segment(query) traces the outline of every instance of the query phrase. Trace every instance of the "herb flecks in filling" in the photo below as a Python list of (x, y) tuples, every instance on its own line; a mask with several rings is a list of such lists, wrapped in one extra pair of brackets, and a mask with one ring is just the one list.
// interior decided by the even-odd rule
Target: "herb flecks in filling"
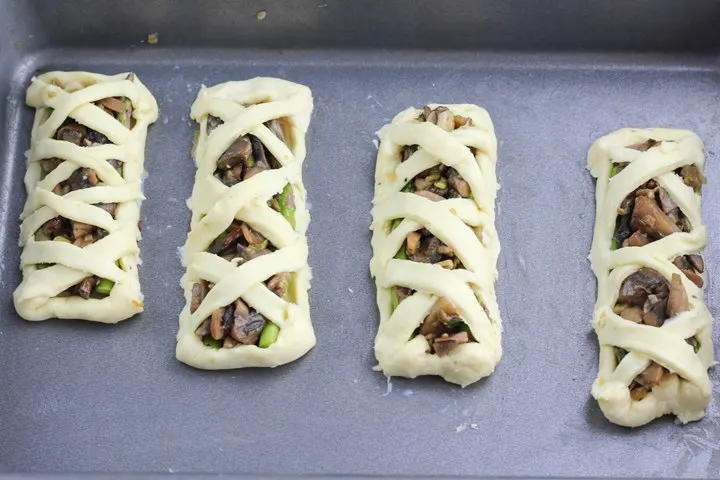
[[(428, 341), (430, 352), (439, 356), (445, 356), (462, 344), (475, 341), (470, 334), (469, 328), (450, 301), (441, 296), (419, 328), (414, 332), (413, 336), (422, 335)], [(407, 182), (401, 192), (412, 193), (433, 201), (440, 201), (453, 198), (473, 198), (469, 183), (453, 168), (440, 164), (421, 172)], [(402, 246), (394, 258), (424, 263), (432, 263), (450, 270), (464, 267), (452, 248), (445, 244), (425, 228), (408, 233)], [(430, 122), (447, 131), (473, 125), (472, 119), (458, 115), (454, 115), (447, 107), (440, 106), (433, 109), (426, 106), (418, 118), (419, 122)], [(414, 294), (415, 290), (401, 286), (393, 286), (391, 290), (391, 307), (393, 312), (403, 300)], [(402, 148), (400, 162), (407, 161), (418, 149), (417, 144)], [(390, 226), (391, 231), (398, 227), (403, 218), (394, 219)]]
[[(616, 314), (629, 321), (654, 327), (660, 327), (668, 320), (691, 308), (680, 274), (673, 274), (670, 281), (653, 269), (647, 268), (642, 268), (626, 278), (621, 285), (616, 303), (613, 310)], [(643, 400), (670, 372), (660, 365), (653, 361), (646, 369), (633, 380), (629, 387), (632, 400)], [(616, 346), (616, 356), (619, 363), (628, 352)], [(685, 340), (697, 351), (700, 345), (695, 337), (691, 337)]]
[[(69, 219), (62, 216), (57, 216), (47, 221), (35, 234), (36, 241), (54, 241), (71, 243), (76, 246), (83, 248), (106, 236), (108, 232), (98, 227)], [(91, 147), (110, 143), (105, 135), (69, 118), (57, 129), (53, 138), (59, 141), (69, 142), (81, 147)], [(95, 298), (102, 298), (110, 294), (114, 285), (112, 281), (94, 276), (88, 276), (79, 283), (62, 292), (59, 296), (79, 296), (84, 299)], [(53, 189), (53, 193), (63, 196), (71, 192), (103, 185), (95, 170), (81, 167), (77, 169), (65, 180), (57, 184)], [(109, 97), (96, 101), (95, 105), (128, 128), (132, 128), (134, 124), (132, 101), (124, 97)], [(46, 177), (65, 161), (59, 158), (49, 158), (40, 161), (41, 179)], [(94, 205), (104, 210), (115, 219), (118, 203), (101, 203)], [(124, 167), (119, 160), (109, 159), (108, 163), (122, 176)], [(48, 268), (50, 264), (40, 264), (36, 268)], [(120, 259), (116, 262), (120, 268), (124, 268)]]

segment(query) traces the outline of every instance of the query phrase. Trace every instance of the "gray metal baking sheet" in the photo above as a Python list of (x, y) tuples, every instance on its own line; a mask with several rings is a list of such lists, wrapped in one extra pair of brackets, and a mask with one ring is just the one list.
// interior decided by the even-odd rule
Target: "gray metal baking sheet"
[[(669, 417), (632, 431), (607, 423), (588, 392), (597, 370), (597, 345), (590, 325), (596, 283), (587, 260), (594, 219), (594, 185), (584, 166), (587, 149), (595, 138), (622, 126), (680, 127), (694, 130), (706, 141), (708, 186), (703, 190), (703, 216), (709, 230), (707, 304), (715, 317), (719, 312), (716, 276), (720, 246), (720, 166), (716, 154), (720, 144), (720, 78), (714, 54), (545, 54), (359, 50), (355, 51), (187, 48), (166, 46), (161, 45), (124, 49), (57, 48), (26, 52), (19, 45), (0, 62), (0, 86), (7, 85), (0, 183), (0, 473), (47, 472), (192, 472), (197, 473), (523, 476), (718, 477), (720, 470), (720, 414), (717, 370), (711, 373), (716, 395), (703, 421), (680, 427)], [(174, 361), (174, 338), (182, 302), (178, 249), (185, 240), (190, 215), (184, 203), (191, 190), (195, 170), (189, 154), (194, 126), (187, 114), (200, 86), (262, 75), (277, 76), (308, 85), (316, 97), (304, 174), (312, 217), (309, 233), (312, 316), (318, 340), (316, 348), (296, 363), (272, 370), (198, 371)], [(491, 113), (499, 140), (497, 224), (501, 241), (498, 296), (505, 327), (504, 355), (494, 375), (464, 390), (433, 378), (387, 380), (373, 369), (372, 346), (378, 318), (368, 264), (371, 255), (369, 226), (376, 149), (374, 133), (402, 109), (431, 102), (482, 104)], [(24, 104), (24, 90), (33, 74), (54, 69), (81, 69), (109, 73), (134, 70), (157, 98), (161, 115), (149, 132), (144, 189), (141, 281), (146, 297), (146, 312), (116, 327), (69, 321), (23, 322), (14, 312), (10, 294), (19, 282), (18, 216), (25, 197), (22, 179), (32, 113)]]

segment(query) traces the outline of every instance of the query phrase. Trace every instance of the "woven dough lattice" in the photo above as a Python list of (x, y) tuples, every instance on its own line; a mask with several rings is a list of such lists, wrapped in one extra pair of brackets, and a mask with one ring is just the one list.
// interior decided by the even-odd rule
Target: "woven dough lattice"
[[(445, 380), (465, 386), (492, 373), (501, 355), (501, 324), (494, 286), (497, 275), (496, 263), (500, 248), (494, 224), (494, 204), (497, 188), (495, 169), (497, 147), (492, 122), (485, 110), (473, 105), (430, 105), (429, 108), (447, 108), (455, 115), (471, 119), (473, 123), (448, 131), (428, 121), (419, 120), (423, 110), (410, 108), (400, 113), (379, 134), (381, 140), (377, 159), (372, 229), (373, 256), (370, 267), (377, 284), (377, 301), (380, 313), (380, 324), (375, 343), (375, 352), (380, 368), (387, 376), (441, 375)], [(460, 345), (446, 356), (432, 354), (426, 337), (414, 334), (435, 304), (442, 296), (454, 305), (476, 341)], [(471, 192), (467, 198), (452, 198), (436, 201), (402, 190), (417, 174), (440, 164), (456, 170), (468, 184)], [(424, 228), (454, 251), (464, 268), (446, 269), (438, 265), (394, 258), (409, 234)], [(397, 285), (415, 290), (393, 310), (392, 289)], [(407, 160), (401, 161), (405, 146), (418, 147)], [(401, 222), (393, 227), (393, 221), (401, 218)]]
[[(308, 251), (305, 235), (310, 216), (305, 206), (306, 193), (302, 182), (301, 169), (306, 152), (304, 139), (313, 106), (311, 92), (307, 87), (283, 80), (271, 78), (256, 78), (247, 81), (229, 82), (201, 90), (192, 107), (191, 116), (200, 123), (200, 133), (194, 153), (197, 169), (193, 192), (188, 204), (192, 212), (191, 228), (182, 254), (188, 269), (182, 280), (187, 303), (181, 314), (176, 355), (180, 361), (199, 368), (216, 369), (260, 366), (271, 367), (293, 361), (307, 352), (316, 342), (310, 319), (307, 292), (309, 285)], [(204, 344), (195, 331), (215, 310), (231, 304), (238, 298), (280, 328), (278, 340), (267, 348), (261, 348), (256, 345), (242, 345), (232, 348), (213, 348)], [(234, 141), (247, 134), (254, 136), (279, 163), (279, 168), (267, 169), (230, 187), (214, 176), (219, 158)], [(277, 250), (241, 263), (207, 252), (208, 246), (234, 222), (244, 222), (265, 237)], [(269, 206), (268, 202), (288, 185), (292, 186), (295, 204), (295, 227), (280, 213)], [(288, 301), (275, 294), (263, 283), (279, 272), (291, 272), (294, 277), (292, 285), (294, 301)], [(215, 284), (192, 314), (192, 286), (201, 280)], [(284, 143), (264, 124), (282, 118), (288, 127)], [(207, 133), (207, 124), (210, 116), (222, 120), (221, 124)]]
[[(694, 275), (695, 283), (678, 266), (677, 259), (691, 254), (699, 258), (707, 242), (707, 233), (701, 217), (701, 198), (699, 192), (685, 182), (680, 174), (682, 167), (691, 166), (702, 174), (704, 163), (703, 144), (694, 133), (683, 130), (657, 129), (622, 129), (608, 135), (595, 142), (589, 151), (588, 168), (597, 179), (596, 194), (597, 211), (593, 242), (590, 258), (598, 283), (598, 296), (594, 311), (594, 325), (600, 344), (599, 372), (592, 391), (606, 417), (612, 422), (627, 426), (639, 426), (665, 414), (674, 413), (682, 423), (702, 418), (711, 395), (711, 386), (707, 370), (713, 363), (713, 348), (711, 336), (712, 319), (703, 299), (703, 277)], [(668, 196), (690, 223), (686, 230), (680, 229), (644, 245), (634, 246), (613, 244), (619, 212), (624, 199), (647, 183)], [(687, 298), (687, 310), (669, 318), (661, 326), (648, 325), (646, 321), (632, 321), (616, 313), (615, 307), (625, 280), (642, 269), (646, 272), (656, 272), (670, 282), (674, 276), (681, 279)], [(633, 399), (630, 388), (636, 378), (650, 366), (652, 361), (667, 370), (663, 378), (645, 397)], [(619, 357), (618, 351), (628, 353)], [(652, 225), (653, 218), (645, 218)]]
[[(157, 117), (157, 105), (151, 94), (135, 76), (127, 73), (111, 76), (82, 72), (50, 72), (34, 78), (27, 92), (27, 104), (36, 109), (24, 183), (29, 196), (22, 214), (20, 243), (24, 248), (21, 258), (23, 281), (14, 293), (14, 303), (19, 315), (28, 320), (42, 320), (54, 317), (82, 319), (113, 324), (143, 310), (143, 301), (138, 278), (139, 202), (143, 199), (141, 184), (147, 128)], [(63, 217), (68, 221), (79, 222), (92, 228), (102, 229), (104, 236), (85, 246), (64, 242), (36, 239), (36, 234), (46, 223), (57, 217)], [(63, 292), (91, 275), (115, 283), (106, 298), (83, 298)], [(56, 131), (68, 122), (81, 125), (104, 136), (102, 144), (88, 141), (85, 145), (55, 139)], [(130, 128), (95, 103), (112, 97), (131, 102), (133, 124)], [(77, 189), (64, 194), (57, 187), (69, 179), (80, 168), (94, 171), (96, 183), (88, 188)], [(51, 158), (58, 165), (44, 177), (41, 162)], [(117, 204), (112, 215), (97, 204)], [(122, 170), (114, 168), (108, 160), (116, 162)]]

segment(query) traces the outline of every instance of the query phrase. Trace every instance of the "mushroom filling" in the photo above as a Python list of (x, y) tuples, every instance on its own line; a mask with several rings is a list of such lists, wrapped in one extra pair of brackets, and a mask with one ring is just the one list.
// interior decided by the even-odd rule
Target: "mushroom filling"
[[(71, 243), (76, 246), (83, 248), (106, 236), (108, 232), (98, 227), (69, 219), (58, 215), (44, 223), (42, 227), (35, 232), (35, 240), (40, 241), (57, 241)], [(106, 136), (69, 118), (58, 128), (53, 138), (60, 141), (70, 142), (81, 147), (91, 147), (110, 143)], [(89, 275), (79, 283), (68, 288), (57, 296), (79, 296), (84, 299), (95, 298), (102, 298), (110, 294), (114, 284), (111, 280)], [(103, 185), (95, 170), (88, 168), (78, 168), (65, 180), (57, 184), (53, 189), (53, 193), (62, 196), (74, 191)], [(134, 124), (132, 101), (125, 97), (108, 97), (95, 102), (97, 106), (131, 130)], [(49, 158), (40, 161), (41, 179), (46, 177), (65, 161), (59, 158)], [(114, 219), (118, 203), (100, 203), (94, 205), (108, 212)], [(123, 165), (121, 161), (109, 158), (108, 162), (122, 177), (123, 173)], [(52, 266), (52, 264), (39, 264), (35, 267), (40, 269)], [(121, 260), (117, 259), (117, 266), (124, 268)]]
[[(218, 349), (223, 348), (232, 348), (243, 345), (256, 345), (261, 348), (267, 348), (276, 342), (280, 331), (279, 327), (254, 309), (249, 307), (241, 298), (237, 298), (233, 303), (214, 310), (211, 315), (202, 322), (195, 332), (202, 340), (206, 346)], [(291, 293), (292, 274), (288, 272), (282, 272), (273, 276), (264, 283), (273, 293), (290, 302)], [(193, 284), (190, 311), (194, 313), (210, 290), (215, 286), (212, 282), (201, 281)]]
[[(630, 193), (622, 202), (617, 212), (616, 227), (611, 243), (611, 249), (615, 250), (622, 247), (632, 247), (643, 246), (677, 232), (690, 232), (693, 226), (669, 194), (655, 179), (651, 179)], [(691, 187), (699, 194), (705, 179), (695, 164), (676, 169), (675, 173), (680, 176), (685, 184)], [(651, 139), (642, 144), (629, 147), (636, 150), (645, 151), (662, 143)], [(611, 177), (620, 172), (630, 164), (627, 163), (613, 164), (610, 174)]]
[[(214, 175), (217, 179), (227, 186), (231, 187), (254, 176), (266, 170), (276, 169), (282, 166), (279, 162), (257, 137), (249, 133), (236, 139), (223, 153), (218, 159)], [(293, 228), (295, 228), (295, 205), (292, 187), (289, 182), (281, 192), (273, 196), (268, 202), (269, 206), (280, 213), (286, 218)], [(274, 119), (263, 124), (268, 128), (284, 143), (289, 146), (290, 133), (285, 119)], [(223, 124), (223, 120), (209, 114), (206, 126), (206, 133), (210, 134), (214, 129)]]
[(455, 306), (445, 297), (440, 297), (433, 306), (430, 312), (413, 334), (412, 338), (418, 335), (424, 336), (428, 343), (429, 347), (429, 353), (434, 354), (440, 357), (447, 355), (460, 345), (472, 342), (476, 342), (471, 333), (469, 327), (461, 317), (459, 312)]
[[(621, 285), (616, 303), (613, 310), (617, 314), (626, 320), (655, 327), (661, 327), (666, 320), (670, 319), (683, 312), (690, 310), (688, 297), (679, 274), (673, 274), (670, 281), (653, 269), (647, 268), (642, 268), (626, 278)], [(652, 360), (648, 367), (634, 379), (629, 387), (632, 400), (641, 400), (671, 372)], [(685, 340), (697, 352), (700, 347), (699, 341), (693, 336)], [(618, 364), (628, 352), (616, 346), (615, 351)]]
[[(279, 332), (279, 327), (248, 306), (240, 297), (232, 303), (216, 310), (199, 325), (196, 332), (206, 346), (217, 348), (231, 348), (241, 345), (256, 345), (264, 349), (276, 342)], [(234, 221), (231, 225), (210, 244), (206, 251), (219, 256), (229, 261), (235, 261), (240, 264), (277, 250), (263, 235), (244, 222)], [(270, 277), (265, 284), (273, 293), (287, 301), (292, 302), (292, 293), (293, 273), (283, 272)], [(204, 281), (193, 284), (190, 312), (194, 313), (214, 284)]]
[[(423, 335), (428, 341), (431, 353), (441, 356), (447, 355), (459, 345), (473, 341), (469, 328), (450, 301), (443, 297), (435, 303), (430, 313), (412, 336)], [(440, 164), (419, 173), (408, 182), (402, 191), (422, 196), (432, 201), (440, 201), (453, 198), (473, 198), (470, 186), (454, 168)], [(394, 258), (424, 263), (432, 263), (451, 270), (464, 267), (452, 248), (445, 244), (428, 230), (424, 228), (408, 233), (406, 239)], [(447, 107), (439, 106), (433, 109), (426, 106), (418, 118), (419, 122), (430, 122), (447, 131), (473, 125), (472, 119), (453, 114)], [(394, 286), (391, 290), (391, 307), (393, 312), (403, 300), (414, 294), (415, 290), (406, 287)], [(406, 161), (418, 149), (418, 145), (404, 146), (401, 155), (401, 162)], [(393, 220), (390, 226), (391, 232), (403, 221), (402, 217)]]

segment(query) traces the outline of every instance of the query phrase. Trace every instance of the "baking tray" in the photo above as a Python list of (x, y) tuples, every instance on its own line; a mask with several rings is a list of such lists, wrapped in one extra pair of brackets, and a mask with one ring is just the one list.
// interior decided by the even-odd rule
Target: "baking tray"
[[(587, 260), (594, 218), (594, 184), (585, 169), (585, 153), (593, 139), (622, 126), (668, 126), (694, 129), (707, 144), (709, 186), (703, 191), (704, 219), (709, 227), (707, 304), (718, 315), (715, 275), (720, 244), (720, 166), (715, 155), (720, 141), (720, 89), (717, 52), (720, 3), (712, 1), (371, 1), (79, 1), (0, 1), (0, 90), (2, 123), (0, 177), (0, 473), (16, 479), (26, 474), (163, 472), (334, 475), (718, 477), (720, 469), (720, 411), (716, 396), (703, 421), (680, 427), (667, 417), (635, 431), (607, 423), (588, 393), (597, 369), (597, 345), (590, 325), (596, 285)], [(316, 349), (295, 363), (272, 370), (197, 371), (174, 360), (174, 340), (181, 303), (179, 251), (190, 223), (185, 201), (190, 194), (195, 170), (189, 154), (194, 126), (187, 114), (200, 86), (260, 75), (278, 76), (310, 86), (316, 97), (304, 173), (312, 219), (308, 236), (312, 269), (311, 310), (318, 341)], [(372, 345), (378, 318), (368, 264), (371, 255), (369, 225), (376, 149), (374, 133), (400, 110), (429, 102), (475, 102), (490, 110), (499, 140), (497, 225), (502, 245), (497, 289), (505, 326), (504, 355), (494, 375), (464, 390), (433, 378), (387, 380), (373, 369)], [(24, 105), (24, 91), (34, 73), (55, 69), (84, 69), (101, 72), (135, 71), (158, 99), (161, 115), (149, 134), (144, 189), (141, 281), (146, 295), (145, 313), (114, 327), (71, 321), (23, 322), (14, 312), (10, 294), (19, 282), (18, 217), (25, 195), (21, 181), (33, 112)], [(151, 32), (159, 32), (159, 45), (144, 43)]]

